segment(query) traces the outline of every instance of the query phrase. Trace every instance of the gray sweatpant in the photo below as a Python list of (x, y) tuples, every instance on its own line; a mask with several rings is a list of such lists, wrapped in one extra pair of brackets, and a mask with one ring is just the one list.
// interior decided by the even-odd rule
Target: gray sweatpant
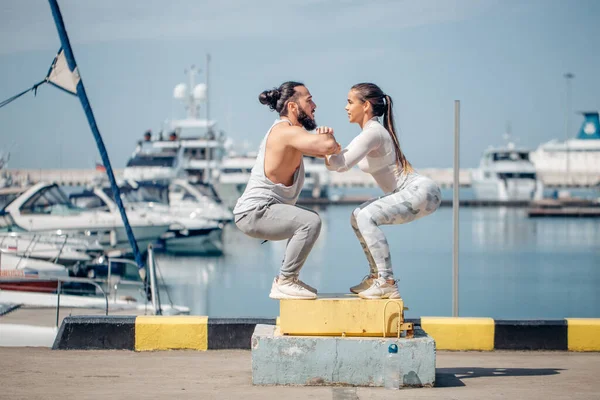
[(389, 246), (385, 236), (379, 226), (391, 224), (405, 224), (433, 213), (437, 210), (441, 202), (441, 194), (438, 186), (432, 179), (411, 172), (405, 181), (399, 188), (392, 192), (364, 203), (353, 211), (351, 218), (351, 225), (364, 251), (370, 267), (370, 273), (386, 279), (393, 279), (393, 274)]
[(280, 271), (280, 277), (297, 277), (300, 271), (320, 233), (321, 227), (321, 219), (316, 212), (299, 206), (282, 204), (270, 204), (266, 203), (253, 210), (235, 216), (235, 223), (238, 228), (247, 235), (252, 237), (266, 240), (277, 241), (289, 239)]

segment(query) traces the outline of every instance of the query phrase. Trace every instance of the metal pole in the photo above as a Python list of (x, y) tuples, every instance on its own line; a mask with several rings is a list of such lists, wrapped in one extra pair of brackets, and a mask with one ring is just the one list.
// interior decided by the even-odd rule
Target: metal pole
[(60, 295), (62, 288), (62, 283), (59, 279), (58, 283), (57, 294), (57, 305), (56, 322), (56, 326), (57, 328), (59, 324), (59, 320), (60, 302)]
[(210, 166), (211, 156), (211, 149), (209, 145), (209, 137), (208, 133), (212, 131), (209, 125), (210, 118), (209, 99), (209, 74), (210, 54), (207, 53), (206, 58), (206, 120), (207, 128), (206, 133), (207, 131), (206, 137), (207, 141), (206, 154), (206, 180), (205, 178), (206, 183), (211, 183), (211, 170)]
[(210, 112), (209, 91), (210, 88), (209, 83), (209, 66), (211, 59), (210, 54), (207, 53), (206, 58), (206, 112), (207, 126), (207, 130), (209, 129), (208, 124), (210, 120)]
[(571, 79), (574, 78), (574, 74), (570, 73), (567, 73), (563, 75), (566, 80), (566, 90), (567, 88), (566, 97), (566, 109), (565, 126), (566, 134), (565, 138), (566, 158), (566, 184), (567, 188), (571, 183), (570, 166), (570, 151), (568, 142), (570, 134), (569, 129), (570, 122), (571, 102)]
[(109, 257), (108, 259), (108, 265), (107, 280), (107, 284), (108, 294), (110, 297), (111, 283), (111, 277), (112, 261)]
[(458, 317), (459, 313), (459, 295), (458, 291), (459, 287), (458, 283), (459, 277), (459, 170), (459, 152), (460, 121), (460, 101), (455, 99), (455, 113), (454, 136), (454, 164), (453, 195), (453, 299), (452, 303), (453, 307), (453, 317)]
[(151, 290), (152, 298), (152, 302), (155, 313), (155, 315), (161, 315), (162, 311), (160, 307), (160, 302), (159, 291), (156, 280), (154, 256), (153, 249), (152, 245), (148, 245), (148, 264), (150, 279)]

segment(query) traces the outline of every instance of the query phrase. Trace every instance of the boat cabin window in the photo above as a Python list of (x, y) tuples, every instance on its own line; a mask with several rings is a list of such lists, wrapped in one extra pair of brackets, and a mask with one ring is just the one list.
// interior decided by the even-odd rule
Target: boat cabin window
[(137, 154), (127, 162), (127, 167), (174, 167), (176, 159), (175, 155), (157, 155), (141, 154)]
[(251, 168), (224, 168), (223, 167), (222, 172), (226, 174), (233, 173), (251, 173)]
[(498, 152), (492, 153), (492, 157), (493, 161), (529, 161), (529, 154), (526, 152), (506, 151), (508, 152)]
[(498, 178), (501, 179), (530, 179), (535, 180), (536, 178), (536, 174), (532, 172), (533, 173), (525, 172), (508, 172), (506, 173), (498, 173)]
[(109, 210), (108, 206), (102, 199), (92, 192), (82, 192), (84, 193), (70, 195), (69, 200), (74, 204), (79, 207), (87, 209), (100, 209)]
[[(166, 193), (166, 189), (160, 189), (157, 185), (156, 187), (150, 186), (140, 186), (136, 187), (136, 188), (129, 186), (120, 187), (121, 199), (126, 203), (158, 203), (167, 204)], [(112, 189), (108, 187), (102, 189), (107, 196), (114, 200)]]
[(191, 185), (196, 189), (202, 194), (210, 198), (214, 201), (218, 203), (222, 202), (219, 196), (213, 186), (209, 184), (203, 183), (195, 183)]
[(25, 202), (20, 208), (21, 214), (36, 214), (59, 215), (77, 214), (83, 210), (70, 202), (68, 198), (60, 188), (56, 185), (52, 185), (41, 189)]
[(206, 158), (206, 149), (204, 148), (186, 148), (184, 151), (184, 158), (188, 159), (197, 160), (205, 160)]
[(196, 200), (194, 195), (189, 192), (188, 190), (183, 187), (179, 185), (173, 185), (172, 189), (170, 194), (172, 199), (184, 200), (188, 200), (192, 201)]
[(12, 191), (4, 193), (0, 193), (0, 209), (3, 209), (7, 207), (25, 191), (25, 189), (24, 189), (20, 191)]

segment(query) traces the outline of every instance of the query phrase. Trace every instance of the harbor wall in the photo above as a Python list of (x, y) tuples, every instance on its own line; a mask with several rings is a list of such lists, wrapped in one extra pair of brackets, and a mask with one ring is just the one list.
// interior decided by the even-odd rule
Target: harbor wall
[[(84, 350), (113, 349), (143, 351), (188, 349), (193, 350), (250, 349), (252, 335), (256, 325), (275, 325), (277, 320), (266, 318), (216, 318), (193, 316), (71, 316), (64, 319), (52, 348), (58, 350)], [(437, 350), (476, 351), (510, 350), (600, 351), (600, 319), (585, 319), (571, 318), (556, 320), (496, 320), (489, 318), (422, 317), (417, 319), (406, 319), (420, 327), (435, 340)]]

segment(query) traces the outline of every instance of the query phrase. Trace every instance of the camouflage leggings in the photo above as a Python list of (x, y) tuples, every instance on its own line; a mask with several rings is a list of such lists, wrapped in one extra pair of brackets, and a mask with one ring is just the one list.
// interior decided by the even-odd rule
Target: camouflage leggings
[(410, 173), (403, 184), (393, 192), (364, 203), (353, 211), (351, 218), (351, 225), (360, 242), (369, 263), (371, 274), (389, 279), (393, 278), (391, 259), (388, 243), (379, 225), (400, 224), (407, 223), (428, 215), (437, 210), (441, 201), (441, 194), (438, 186), (433, 180), (415, 173)]

